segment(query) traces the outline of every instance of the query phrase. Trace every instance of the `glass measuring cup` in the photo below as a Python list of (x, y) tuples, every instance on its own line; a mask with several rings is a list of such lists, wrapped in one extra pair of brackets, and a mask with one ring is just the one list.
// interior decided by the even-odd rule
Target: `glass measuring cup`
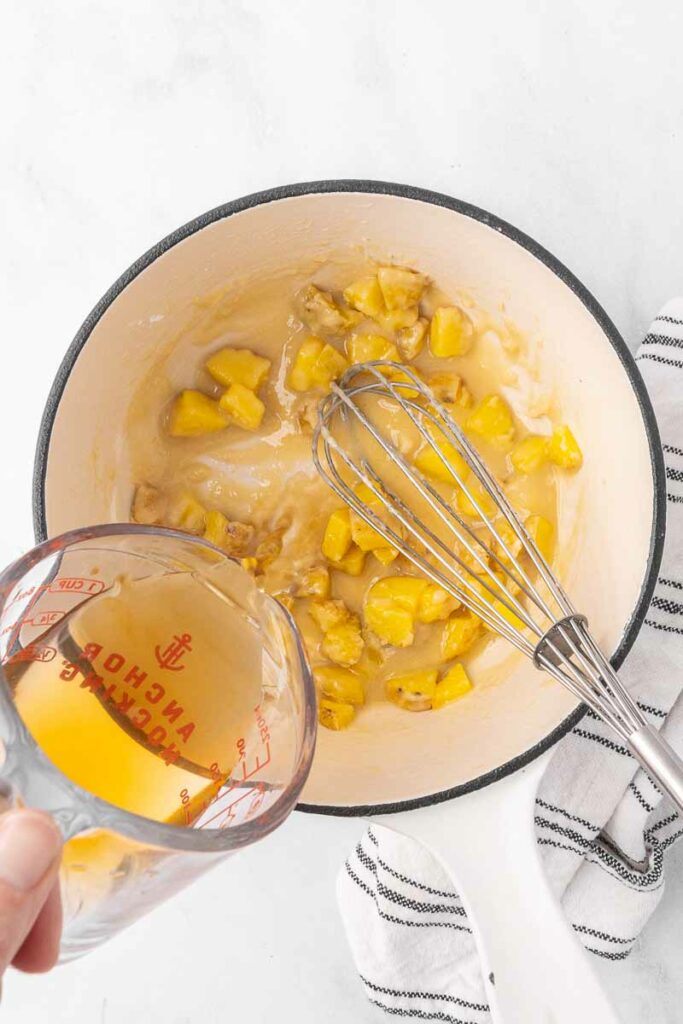
[(66, 961), (100, 944), (229, 854), (267, 835), (289, 815), (307, 776), (315, 746), (315, 691), (303, 647), (287, 610), (258, 589), (251, 575), (212, 545), (185, 534), (159, 528), (115, 524), (74, 531), (43, 543), (0, 573), (0, 737), (4, 751), (0, 784), (8, 802), (48, 810), (58, 822), (66, 840), (60, 877), (65, 919), (61, 959)]

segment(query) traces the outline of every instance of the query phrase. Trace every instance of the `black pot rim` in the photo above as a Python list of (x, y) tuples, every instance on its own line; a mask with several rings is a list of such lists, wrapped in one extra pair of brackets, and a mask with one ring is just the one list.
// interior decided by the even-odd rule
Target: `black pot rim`
[[(334, 179), (279, 186), (239, 198), (210, 210), (175, 230), (147, 251), (126, 270), (102, 297), (87, 317), (71, 343), (58, 370), (47, 400), (38, 434), (33, 479), (33, 515), (35, 536), (38, 541), (46, 540), (45, 483), (50, 440), (59, 404), (70, 375), (93, 330), (107, 309), (127, 286), (159, 257), (180, 242), (212, 223), (260, 205), (304, 195), (341, 192), (390, 195), (444, 207), (478, 221), (507, 236), (542, 262), (574, 293), (598, 324), (616, 352), (637, 399), (648, 439), (654, 488), (652, 531), (647, 569), (637, 603), (620, 644), (611, 660), (616, 669), (621, 665), (632, 646), (645, 617), (655, 587), (663, 550), (666, 512), (666, 486), (663, 456), (657, 423), (650, 399), (634, 358), (612, 321), (588, 289), (553, 255), (525, 233), (489, 212), (459, 199), (413, 186), (374, 180)], [(413, 799), (377, 805), (341, 806), (298, 803), (297, 809), (305, 812), (341, 816), (381, 815), (441, 802), (484, 787), (524, 767), (551, 747), (577, 724), (587, 710), (582, 704), (539, 742), (497, 768), (461, 785)]]

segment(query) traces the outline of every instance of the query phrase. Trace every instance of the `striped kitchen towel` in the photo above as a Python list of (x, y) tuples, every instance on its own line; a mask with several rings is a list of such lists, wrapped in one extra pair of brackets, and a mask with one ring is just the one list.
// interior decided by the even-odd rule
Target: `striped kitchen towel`
[[(666, 852), (683, 833), (683, 823), (612, 731), (591, 710), (560, 744), (540, 785), (536, 806), (537, 835), (548, 874), (580, 939), (594, 955), (613, 961), (625, 959), (663, 894)], [(339, 904), (354, 957), (368, 997), (387, 1015), (457, 1024), (484, 1024), (490, 1019), (475, 946), (462, 904), (448, 875), (427, 849), (412, 839), (373, 824), (347, 861), (338, 881)], [(667, 534), (660, 576), (644, 626), (620, 674), (650, 722), (664, 731), (677, 750), (683, 750), (683, 443), (683, 298), (671, 301), (655, 319), (636, 356), (654, 404), (664, 448), (667, 483)]]

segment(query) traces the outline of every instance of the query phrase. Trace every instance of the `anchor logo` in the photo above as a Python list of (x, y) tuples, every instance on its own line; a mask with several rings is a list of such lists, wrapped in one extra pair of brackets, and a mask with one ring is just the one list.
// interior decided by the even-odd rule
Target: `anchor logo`
[(158, 644), (155, 649), (155, 655), (160, 668), (167, 669), (171, 671), (182, 671), (186, 666), (181, 663), (184, 654), (191, 652), (192, 648), (191, 643), (192, 638), (190, 634), (183, 634), (179, 636), (174, 634), (173, 639), (163, 651)]

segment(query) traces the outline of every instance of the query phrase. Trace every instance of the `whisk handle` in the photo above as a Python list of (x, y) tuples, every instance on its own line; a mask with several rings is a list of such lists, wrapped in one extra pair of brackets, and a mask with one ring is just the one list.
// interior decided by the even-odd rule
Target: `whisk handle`
[(663, 737), (655, 730), (646, 724), (632, 734), (627, 741), (630, 749), (645, 771), (669, 798), (679, 813), (683, 816), (683, 762)]

